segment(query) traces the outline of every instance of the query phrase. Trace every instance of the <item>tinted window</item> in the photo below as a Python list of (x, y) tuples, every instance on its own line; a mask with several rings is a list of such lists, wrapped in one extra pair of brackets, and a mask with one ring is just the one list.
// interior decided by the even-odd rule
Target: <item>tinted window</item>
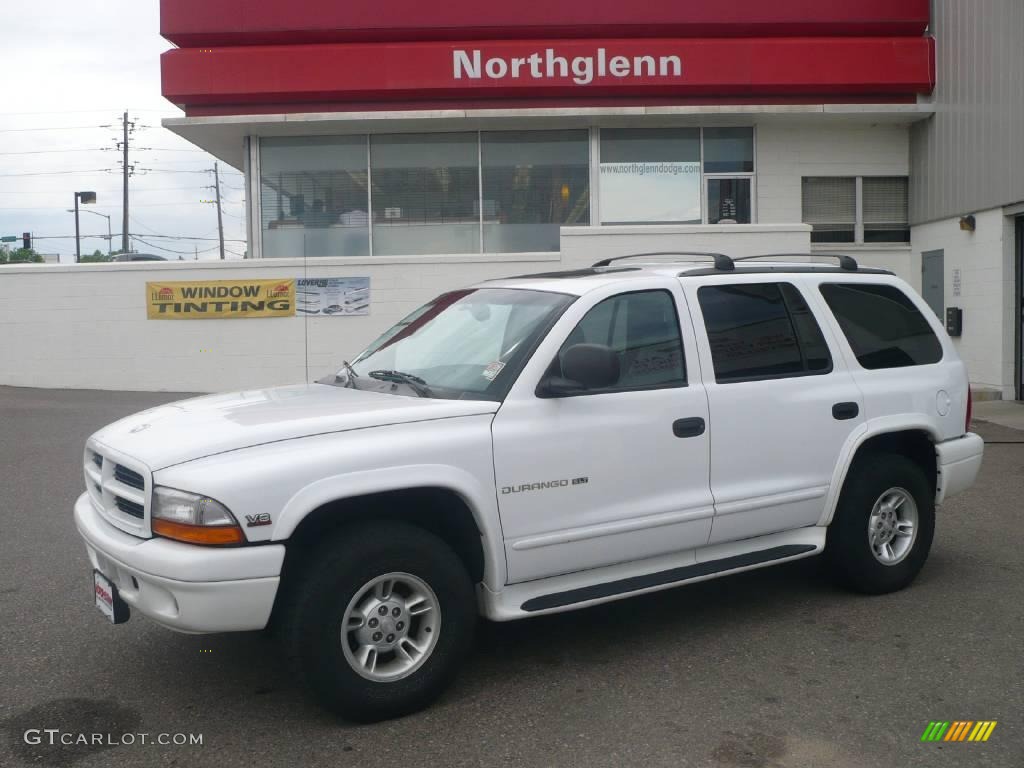
[(718, 383), (825, 373), (831, 370), (832, 364), (828, 349), (819, 327), (805, 301), (796, 288), (789, 284), (770, 283), (766, 284), (740, 284), (702, 287), (697, 292), (710, 343), (716, 379)]
[(670, 294), (665, 291), (645, 291), (619, 295), (602, 301), (590, 310), (566, 339), (549, 373), (559, 376), (562, 356), (569, 347), (582, 343), (592, 343), (610, 346), (618, 354), (620, 365), (619, 382), (601, 392), (681, 386), (686, 384), (685, 367), (676, 306)]
[(942, 347), (927, 321), (910, 299), (898, 288), (886, 285), (822, 284), (820, 290), (839, 323), (860, 365), (868, 369), (892, 368), (935, 363), (942, 359)]

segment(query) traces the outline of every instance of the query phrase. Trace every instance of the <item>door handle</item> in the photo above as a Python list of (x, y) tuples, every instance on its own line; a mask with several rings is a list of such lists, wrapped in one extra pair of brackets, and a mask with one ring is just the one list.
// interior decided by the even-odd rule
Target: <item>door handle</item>
[(704, 433), (706, 427), (704, 418), (699, 417), (682, 418), (674, 421), (672, 426), (674, 436), (681, 438), (695, 437)]
[(832, 410), (833, 418), (837, 420), (847, 420), (855, 418), (859, 415), (859, 405), (855, 402), (843, 402), (833, 405)]

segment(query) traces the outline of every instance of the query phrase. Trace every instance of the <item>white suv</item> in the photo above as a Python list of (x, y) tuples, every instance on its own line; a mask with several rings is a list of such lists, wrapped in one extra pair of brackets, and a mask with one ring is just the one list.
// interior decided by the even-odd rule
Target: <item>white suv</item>
[(75, 504), (75, 522), (88, 547), (99, 608), (117, 624), (134, 610), (168, 628), (193, 633), (279, 628), (298, 672), (323, 705), (349, 718), (370, 721), (422, 708), (446, 687), (469, 650), (478, 614), (501, 621), (567, 610), (823, 553), (839, 581), (862, 592), (883, 593), (907, 586), (923, 566), (932, 542), (937, 504), (974, 483), (984, 445), (968, 428), (971, 401), (965, 368), (935, 315), (902, 280), (839, 256), (839, 264), (735, 259), (712, 254), (651, 255), (603, 261), (589, 269), (497, 280), (444, 294), (404, 319), (338, 372), (320, 383), (203, 397), (147, 410), (99, 430), (86, 444), (84, 466), (86, 491)]

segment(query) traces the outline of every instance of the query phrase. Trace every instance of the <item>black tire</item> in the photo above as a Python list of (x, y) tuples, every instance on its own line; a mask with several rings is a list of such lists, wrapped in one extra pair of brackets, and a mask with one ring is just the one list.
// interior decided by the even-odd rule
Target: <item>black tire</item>
[[(412, 713), (432, 703), (449, 685), (472, 647), (477, 615), (473, 585), (463, 563), (445, 542), (426, 530), (400, 522), (357, 523), (341, 529), (307, 555), (307, 564), (287, 588), (283, 613), (283, 638), (292, 666), (315, 699), (327, 709), (350, 721), (373, 722)], [(347, 606), (363, 585), (391, 571), (412, 574), (428, 584), (440, 605), (441, 620), (434, 647), (424, 663), (405, 678), (384, 682), (368, 680), (351, 667), (341, 645), (341, 621)]]
[[(899, 454), (872, 454), (855, 461), (845, 482), (834, 518), (828, 530), (826, 550), (826, 558), (833, 575), (840, 584), (855, 591), (868, 594), (881, 594), (899, 590), (909, 585), (921, 570), (928, 556), (933, 538), (935, 521), (934, 489), (927, 475), (918, 464)], [(876, 502), (888, 489), (901, 488), (910, 494), (917, 507), (918, 520), (916, 536), (906, 556), (897, 564), (884, 564), (876, 558), (868, 539), (869, 519)]]

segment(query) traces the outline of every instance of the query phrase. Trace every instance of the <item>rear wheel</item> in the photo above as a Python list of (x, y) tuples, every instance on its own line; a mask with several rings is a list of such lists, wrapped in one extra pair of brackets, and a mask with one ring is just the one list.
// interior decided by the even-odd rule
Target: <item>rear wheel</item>
[(399, 522), (364, 523), (343, 528), (314, 552), (309, 566), (289, 590), (285, 636), (289, 655), (308, 689), (322, 705), (347, 719), (368, 722), (404, 715), (426, 706), (445, 690), (470, 650), (477, 616), (472, 583), (461, 561), (444, 541), (424, 530)]
[(934, 532), (934, 492), (926, 474), (919, 465), (903, 456), (894, 454), (874, 454), (857, 461), (848, 476), (828, 535), (826, 555), (835, 577), (845, 586), (864, 593), (877, 594), (899, 590), (911, 583), (923, 566), (928, 556)]

